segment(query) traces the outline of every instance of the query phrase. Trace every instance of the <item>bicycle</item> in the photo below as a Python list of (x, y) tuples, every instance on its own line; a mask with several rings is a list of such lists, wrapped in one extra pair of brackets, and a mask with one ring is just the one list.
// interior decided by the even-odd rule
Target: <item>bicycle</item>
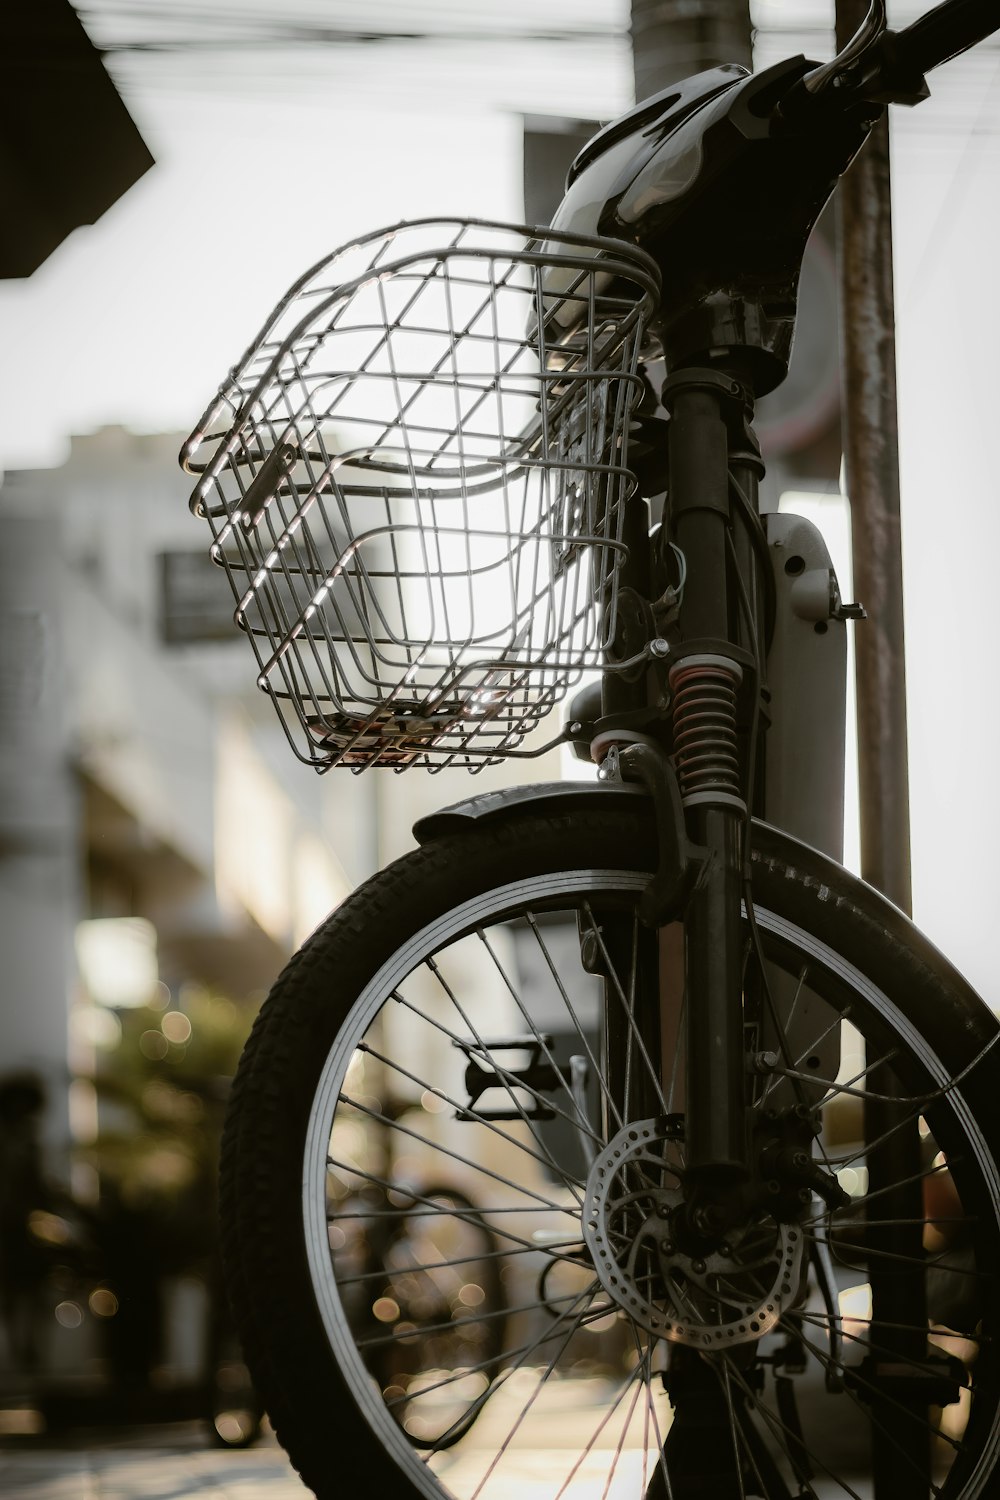
[[(393, 1417), (413, 1446), (443, 1451), (459, 1442), (481, 1414), (483, 1396), (491, 1383), (491, 1365), (504, 1351), (508, 1304), (500, 1274), (501, 1249), (475, 1204), (453, 1183), (403, 1180), (394, 1159), (394, 1128), (379, 1125), (331, 1164), (327, 1219), (331, 1257), (351, 1334), (379, 1391), (391, 1393)], [(412, 1129), (414, 1108), (392, 1097), (378, 1100), (378, 1114), (404, 1130)]]
[[(777, 636), (843, 641), (848, 616), (831, 572), (760, 519), (753, 401), (785, 378), (799, 265), (810, 226), (887, 102), (921, 99), (925, 72), (1000, 26), (983, 0), (950, 0), (895, 36), (876, 0), (861, 33), (828, 65), (795, 58), (757, 75), (725, 66), (666, 89), (599, 133), (579, 155), (552, 227), (423, 221), (365, 237), (312, 269), (288, 292), (182, 451), (259, 669), (296, 754), (317, 768), (477, 766), (537, 751), (524, 739), (589, 667), (601, 683), (576, 695), (560, 740), (600, 765), (601, 782), (548, 784), (471, 797), (417, 824), (418, 849), (371, 880), (308, 939), (264, 1005), (239, 1069), (223, 1148), (222, 1211), (230, 1291), (249, 1362), (281, 1441), (317, 1496), (390, 1485), (394, 1494), (508, 1497), (522, 1484), (543, 1495), (981, 1498), (994, 1492), (1000, 1449), (996, 1270), (1000, 1240), (995, 1017), (903, 915), (827, 857), (772, 827), (776, 725), (795, 716)], [(329, 1250), (329, 1176), (372, 1130), (392, 1130), (429, 1179), (456, 1161), (497, 1243), (511, 1303), (503, 1351), (485, 1356), (465, 1417), (418, 1450), (397, 1420), (405, 1395), (371, 1378)], [(412, 1102), (411, 1123), (393, 1122), (353, 1079), (371, 1062)], [(443, 1372), (426, 1351), (424, 1396), (469, 1376)], [(646, 365), (666, 359), (659, 418)], [(662, 523), (643, 498), (666, 491)]]

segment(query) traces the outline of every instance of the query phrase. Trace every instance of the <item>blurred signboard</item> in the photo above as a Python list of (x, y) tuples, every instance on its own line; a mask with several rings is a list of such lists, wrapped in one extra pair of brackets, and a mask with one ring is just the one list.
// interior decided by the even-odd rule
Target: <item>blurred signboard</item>
[(159, 575), (159, 615), (161, 640), (168, 645), (226, 643), (238, 641), (241, 635), (234, 622), (235, 602), (224, 571), (212, 561), (206, 549), (161, 552), (158, 557)]

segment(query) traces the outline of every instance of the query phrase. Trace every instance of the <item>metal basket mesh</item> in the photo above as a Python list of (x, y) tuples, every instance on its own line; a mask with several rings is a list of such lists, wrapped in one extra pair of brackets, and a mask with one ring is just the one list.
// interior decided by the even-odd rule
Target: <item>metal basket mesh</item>
[(370, 235), (322, 262), (290, 290), (185, 445), (181, 461), (200, 477), (191, 504), (212, 528), (212, 556), (227, 571), (236, 599), (235, 619), (254, 645), (260, 687), (273, 698), (295, 753), (323, 770), (333, 764), (479, 768), (511, 752), (602, 652), (613, 634), (625, 503), (635, 484), (627, 465), (628, 411), (642, 387), (635, 368), (656, 285), (650, 262), (627, 246), (471, 221), (425, 221)]

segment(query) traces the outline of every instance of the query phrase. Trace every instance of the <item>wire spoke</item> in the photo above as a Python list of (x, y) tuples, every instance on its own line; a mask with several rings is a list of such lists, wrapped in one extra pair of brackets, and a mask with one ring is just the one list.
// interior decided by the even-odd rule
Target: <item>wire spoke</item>
[[(492, 1232), (498, 1237), (536, 1252), (542, 1250), (548, 1253), (549, 1247), (541, 1246), (535, 1241), (508, 1229), (493, 1225)], [(336, 1158), (328, 1157), (328, 1164), (341, 1167), (374, 1183), (382, 1184), (382, 1180), (351, 1164), (339, 1162)], [(475, 1210), (456, 1210), (449, 1210), (450, 1216), (471, 1224), (477, 1228), (481, 1226), (482, 1220)], [(578, 1260), (571, 1256), (556, 1254), (551, 1254), (552, 1259), (566, 1261), (571, 1264), (578, 1265)], [(543, 1205), (538, 1207), (528, 1207), (523, 1212), (551, 1212), (549, 1205)], [(417, 1200), (432, 1205), (435, 1200), (412, 1193)], [(571, 1210), (561, 1209), (557, 1211), (570, 1217), (574, 1217)], [(521, 1213), (521, 1209), (505, 1211)], [(574, 1238), (570, 1243), (576, 1244), (580, 1241)]]
[(619, 1392), (613, 1403), (609, 1405), (599, 1423), (584, 1446), (553, 1500), (562, 1500), (573, 1480), (593, 1448), (604, 1429), (612, 1419), (626, 1396), (631, 1385), (639, 1374), (638, 1369), (623, 1383)]
[(556, 1363), (580, 1325), (578, 1320), (566, 1331), (561, 1343), (538, 1380), (534, 1392), (524, 1404), (516, 1421), (503, 1440), (498, 1446), (497, 1451), (471, 1498), (475, 1500), (492, 1474), (504, 1457), (513, 1439), (555, 1367)]
[[(881, 1404), (891, 1407), (958, 1452), (963, 1451), (963, 1444), (932, 1423), (926, 1414), (922, 1415), (894, 1398), (889, 1396), (874, 1383), (861, 1376), (856, 1367), (852, 1367), (850, 1373), (851, 1379), (844, 1387), (845, 1392), (855, 1405), (864, 1413), (866, 1421), (876, 1425), (896, 1450), (917, 1473), (923, 1472), (905, 1447), (895, 1440), (884, 1425), (873, 1413), (871, 1403), (865, 1403), (851, 1387), (855, 1383), (872, 1393)], [(822, 1348), (803, 1335), (799, 1329), (798, 1334), (805, 1346), (824, 1367), (831, 1366), (840, 1373), (839, 1367)], [(940, 1489), (931, 1482), (931, 1492), (936, 1495), (940, 1493)]]
[[(658, 1450), (657, 1466), (666, 1490), (666, 1500), (673, 1500), (673, 1491), (667, 1467), (665, 1455), (665, 1436), (661, 1431), (652, 1394), (652, 1346), (648, 1344), (644, 1353), (641, 1343), (637, 1326), (630, 1320), (629, 1325), (638, 1358), (645, 1371), (647, 1395), (647, 1418), (651, 1418)], [(644, 1466), (643, 1479), (645, 1490), (645, 1468)], [(648, 1441), (646, 1447), (648, 1452)]]
[[(578, 1116), (570, 1114), (564, 1110), (551, 1098), (546, 1096), (502, 1066), (495, 1057), (491, 1057), (491, 1063), (498, 1075), (528, 1094), (537, 1102), (551, 1109), (560, 1117), (578, 1129), (582, 1128)], [(461, 1037), (438, 1020), (428, 1016), (416, 1005), (398, 992), (394, 992), (391, 998), (447, 1037), (456, 1045), (462, 1048), (468, 1044), (467, 1039)], [(552, 1066), (557, 1067), (542, 1039), (536, 1032), (536, 1040), (540, 1045), (543, 1053)], [(597, 1144), (603, 1144), (602, 1138), (588, 1127), (588, 1133)]]
[[(566, 1185), (572, 1189), (582, 1189), (585, 1185), (579, 1178), (558, 1165), (550, 1153), (543, 1153), (535, 1151), (500, 1128), (495, 1121), (486, 1118), (469, 1105), (461, 1104), (436, 1085), (431, 1090), (435, 1096), (478, 1124), (486, 1128), (509, 1144), (513, 1145), (543, 1166), (554, 1169)], [(426, 1083), (401, 1065), (366, 1044), (362, 1044), (359, 1048), (386, 1066), (420, 1087), (430, 1088)]]
[[(880, 1318), (858, 1316), (851, 1314), (829, 1315), (831, 1314), (812, 1314), (812, 1319), (822, 1325), (832, 1322), (842, 1325), (853, 1324), (866, 1327), (877, 1327), (882, 1329), (913, 1333), (920, 1333), (930, 1337), (955, 1338), (978, 1345), (991, 1342), (989, 1336), (982, 1336), (975, 1332), (965, 1332), (931, 1324), (915, 1324), (887, 1321)], [(801, 1317), (807, 1316), (799, 1309), (795, 1315)]]
[[(616, 1120), (621, 1124), (621, 1119), (617, 1111), (602, 1070), (594, 1055), (581, 1023), (562, 979), (541, 936), (534, 914), (526, 911), (525, 918), (552, 977), (588, 1060), (609, 1107), (614, 1111)], [(579, 1125), (593, 1135), (592, 1126), (574, 1099), (575, 1116)], [(523, 1003), (518, 995), (514, 995), (515, 1002), (524, 1015)]]
[[(558, 1246), (547, 1245), (541, 1246), (526, 1244), (516, 1249), (506, 1247), (433, 1262), (410, 1263), (400, 1270), (383, 1267), (346, 1277), (337, 1277), (337, 1283), (340, 1288), (366, 1283), (370, 1281), (391, 1279), (393, 1275), (416, 1274), (451, 1268), (461, 1265), (496, 1260), (507, 1260), (519, 1255), (549, 1253), (552, 1249), (583, 1243), (578, 1240), (566, 1240)], [(575, 1265), (580, 1263), (575, 1258), (552, 1255), (552, 1259)], [(542, 1306), (543, 1302), (536, 1302), (531, 1307)]]
[[(922, 1216), (920, 1217), (900, 1217), (838, 1221), (833, 1226), (833, 1233), (838, 1234), (846, 1229), (861, 1230), (867, 1228), (897, 1226), (935, 1225), (968, 1226), (979, 1224), (979, 1216), (957, 1217), (940, 1217)], [(815, 1224), (818, 1220), (808, 1221)], [(893, 1188), (900, 1186), (893, 1183)]]
[[(634, 1040), (664, 1114), (668, 1112), (658, 1069), (654, 1066), (643, 1038), (639, 1030), (633, 1010), (609, 955), (607, 947), (589, 902), (585, 900), (583, 907), (607, 972), (612, 981), (612, 989), (623, 1011), (630, 1035)], [(633, 917), (633, 934), (638, 935), (637, 917)]]
[[(567, 1293), (549, 1299), (486, 1312), (476, 1312), (460, 1318), (449, 1317), (446, 1321), (430, 1324), (416, 1323), (413, 1332), (405, 1334), (405, 1341), (418, 1340), (430, 1335), (467, 1327), (472, 1327), (544, 1308), (549, 1309), (560, 1303), (577, 1301), (578, 1293)], [(386, 1334), (356, 1340), (357, 1349), (373, 1349), (399, 1344), (403, 1337), (394, 1331)], [(601, 1310), (605, 1315), (612, 1307), (609, 1303)], [(385, 1278), (391, 1283), (393, 1277)]]
[[(420, 1208), (401, 1207), (360, 1209), (342, 1213), (328, 1214), (328, 1223), (401, 1218), (438, 1218), (444, 1217), (463, 1218), (465, 1222), (473, 1224), (483, 1217), (479, 1210), (470, 1208), (444, 1207), (434, 1197), (424, 1197), (408, 1186), (405, 1190), (408, 1199), (437, 1206)], [(398, 1183), (388, 1181), (330, 1156), (328, 1164), (364, 1177), (370, 1182), (384, 1185), (387, 1190), (400, 1191)], [(490, 1219), (499, 1214), (551, 1213), (547, 1205), (497, 1206), (491, 1204), (486, 1212)], [(578, 1221), (579, 1217), (576, 1207), (564, 1207), (560, 1211), (563, 1215)], [(580, 1243), (582, 1238), (578, 1235), (571, 1243)]]
[[(782, 1034), (786, 1038), (791, 1029), (796, 1009), (805, 986), (809, 965), (804, 963), (799, 974), (796, 989), (782, 1028)], [(843, 1018), (839, 1013), (828, 1029), (818, 1038), (793, 1062), (797, 1067), (825, 1038), (833, 1030), (840, 1025)], [(772, 1091), (778, 1087), (782, 1074), (776, 1070), (772, 1080), (767, 1083), (760, 1100), (762, 1106)]]
[(917, 1256), (877, 1249), (858, 1243), (835, 1238), (829, 1241), (831, 1254), (849, 1269), (859, 1269), (838, 1253), (842, 1250), (856, 1250), (868, 1260), (899, 1262), (922, 1270), (939, 1269), (974, 1280), (984, 1280), (989, 1279), (990, 1272), (976, 1270), (946, 1262), (942, 1257), (950, 1252), (946, 1251), (940, 1256), (922, 1258)]
[(470, 1162), (468, 1158), (413, 1129), (348, 1095), (342, 1093), (338, 1096), (339, 1102), (355, 1110), (380, 1125), (389, 1127), (435, 1152), (458, 1162), (464, 1167), (473, 1166), (478, 1174), (499, 1182), (515, 1191), (519, 1191), (550, 1209), (557, 1211), (565, 1211), (564, 1206), (478, 1162)]
[[(488, 1396), (498, 1390), (535, 1350), (560, 1335), (549, 1329), (538, 1337), (515, 1348), (503, 1351), (471, 1365), (465, 1365), (460, 1369), (420, 1389), (420, 1395), (425, 1395), (437, 1390), (444, 1389), (471, 1374), (482, 1373), (508, 1359), (516, 1358), (516, 1363), (491, 1382), (490, 1388), (473, 1404), (477, 1407), (481, 1406)], [(575, 1321), (574, 1330), (608, 1314), (605, 1308), (595, 1313), (582, 1313)], [(386, 1407), (391, 1410), (414, 1398), (407, 1394), (385, 1400)], [(597, 1285), (596, 1281), (592, 1286), (580, 1294), (580, 1301), (591, 1295)], [(565, 1312), (559, 1315), (558, 1321), (562, 1321), (566, 1316)]]
[[(515, 1075), (506, 1075), (494, 1066), (495, 1076), (499, 1077), (513, 1107), (526, 1127), (530, 1136), (540, 1149), (543, 1158), (561, 1176), (565, 1175), (545, 1147), (540, 1138), (535, 1124), (518, 1098), (514, 1087), (508, 1079)], [(494, 1064), (492, 1053), (463, 1007), (433, 958), (428, 958), (425, 966), (432, 972), (465, 1024), (471, 1032), (477, 1045), (478, 1050)], [(563, 1077), (534, 1027), (536, 1041), (542, 1045), (558, 1077)], [(499, 971), (513, 994), (513, 989), (502, 967), (498, 964)], [(488, 943), (482, 931), (478, 930), (477, 935), (490, 952)]]
[[(887, 1345), (855, 1333), (848, 1327), (844, 1326), (841, 1330), (843, 1337), (862, 1348), (870, 1349), (873, 1353), (890, 1355), (894, 1362), (906, 1364), (916, 1370), (926, 1370), (926, 1363)], [(832, 1321), (817, 1314), (812, 1314), (799, 1310), (795, 1316), (822, 1331)], [(883, 1325), (878, 1319), (866, 1320), (865, 1326), (881, 1328), (885, 1326), (898, 1327), (898, 1325)], [(933, 1331), (929, 1328), (915, 1328), (911, 1331), (924, 1334), (929, 1337)], [(952, 1331), (950, 1337), (961, 1340), (964, 1336), (960, 1331)], [(848, 1318), (847, 1323), (856, 1321)]]
[[(618, 1441), (609, 1466), (608, 1474), (601, 1500), (607, 1500), (614, 1477), (620, 1460), (628, 1430), (634, 1416), (644, 1383), (641, 1377), (636, 1382), (635, 1389), (627, 1412), (619, 1433)], [(643, 1460), (645, 1469), (645, 1447), (644, 1445)], [(647, 1408), (647, 1423), (648, 1427), (648, 1406)]]
[[(783, 1419), (766, 1404), (747, 1382), (729, 1354), (724, 1352), (721, 1357), (729, 1369), (731, 1377), (749, 1400), (753, 1401), (755, 1409), (775, 1434), (779, 1435), (805, 1454), (811, 1464), (820, 1469), (853, 1500), (866, 1500), (842, 1476), (835, 1474), (813, 1449), (803, 1441), (802, 1437), (785, 1423)], [(816, 1490), (810, 1484), (807, 1493), (815, 1498)]]
[[(901, 1188), (920, 1181), (924, 1181), (951, 1170), (951, 1166), (947, 1161), (927, 1168), (906, 1178), (901, 1179), (897, 1182), (887, 1184), (883, 1187), (866, 1192), (861, 1202), (866, 1206), (872, 1202), (888, 1194), (896, 1192)], [(958, 1165), (957, 1161), (952, 1164)]]

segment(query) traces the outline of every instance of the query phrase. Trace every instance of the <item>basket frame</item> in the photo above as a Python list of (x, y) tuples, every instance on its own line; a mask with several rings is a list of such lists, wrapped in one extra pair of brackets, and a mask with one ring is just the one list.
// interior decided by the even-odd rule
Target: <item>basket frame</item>
[[(328, 452), (318, 430), (319, 451), (287, 450), (285, 440), (300, 414), (286, 410), (283, 429), (264, 452), (259, 423), (281, 428), (266, 400), (269, 390), (286, 394), (289, 368), (308, 396), (309, 360), (338, 329), (335, 314), (344, 315), (358, 297), (376, 285), (383, 304), (386, 283), (400, 283), (410, 270), (429, 263), (450, 268), (451, 262), (492, 263), (490, 276), (474, 286), (489, 286), (494, 300), (499, 286), (492, 269), (499, 261), (531, 274), (532, 295), (538, 307), (538, 347), (545, 347), (546, 302), (539, 290), (547, 276), (576, 274), (572, 298), (582, 278), (588, 278), (588, 310), (593, 308), (588, 348), (593, 344), (597, 311), (596, 280), (632, 288), (631, 311), (611, 325), (605, 346), (629, 351), (626, 369), (574, 368), (568, 373), (540, 368), (540, 421), (534, 440), (540, 446), (537, 458), (528, 451), (517, 452), (519, 470), (552, 470), (546, 429), (560, 413), (547, 411), (548, 392), (563, 382), (569, 394), (560, 399), (569, 413), (589, 382), (583, 409), (589, 414), (594, 404), (590, 396), (614, 379), (616, 408), (612, 414), (623, 453), (619, 464), (573, 456), (572, 469), (596, 483), (605, 477), (616, 486), (621, 510), (635, 487), (635, 477), (625, 464), (629, 400), (646, 388), (637, 370), (638, 353), (658, 302), (659, 274), (654, 262), (635, 247), (622, 242), (487, 220), (425, 218), (374, 231), (314, 263), (280, 300), (217, 393), (181, 451), (182, 466), (199, 481), (189, 501), (192, 512), (207, 519), (214, 532), (213, 556), (227, 567), (236, 603), (236, 618), (250, 636), (258, 665), (258, 685), (274, 698), (285, 733), (296, 755), (322, 771), (339, 762), (359, 771), (371, 763), (392, 764), (397, 770), (418, 762), (433, 770), (458, 759), (471, 770), (518, 753), (524, 728), (515, 728), (500, 741), (477, 743), (475, 726), (462, 744), (437, 753), (426, 729), (391, 728), (383, 721), (399, 690), (382, 695), (375, 710), (358, 716), (357, 732), (336, 744), (319, 744), (288, 657), (303, 634), (302, 621), (293, 633), (245, 624), (263, 572), (248, 541), (266, 519), (269, 505), (280, 490), (300, 492), (290, 476), (295, 465), (310, 461), (323, 467), (310, 475), (307, 491), (286, 526), (282, 548), (302, 525), (327, 484), (335, 486), (337, 498), (372, 495), (372, 485), (338, 484), (335, 475), (363, 453), (365, 477), (382, 473), (396, 479), (406, 473), (408, 498), (431, 505), (460, 498), (465, 508), (469, 498), (496, 487), (496, 471), (511, 460), (501, 452), (479, 466), (484, 479), (478, 487), (476, 469), (462, 458), (462, 425), (492, 392), (486, 388), (457, 427), (459, 489), (443, 494), (439, 484), (419, 484), (411, 453), (407, 464), (379, 460), (379, 446)], [(440, 371), (451, 349), (452, 361), (469, 328), (452, 333), (435, 368), (419, 374), (415, 391), (399, 407), (399, 426), (404, 435), (407, 410)], [(568, 673), (556, 660), (540, 664), (505, 654), (503, 660), (478, 662), (477, 669), (506, 673)], [(341, 261), (371, 245), (376, 252), (360, 274), (327, 287), (310, 288)], [(578, 529), (546, 530), (545, 543), (561, 548), (562, 566), (588, 541)], [(387, 322), (384, 341), (374, 343), (367, 364), (389, 348), (390, 334), (404, 328), (403, 318), (433, 279), (425, 275), (394, 322)], [(450, 241), (436, 246), (431, 242), (395, 255), (388, 253), (398, 238), (413, 231), (443, 230)], [(626, 552), (619, 519), (617, 534), (602, 537), (599, 542), (614, 558), (609, 571), (615, 591), (620, 564)], [(371, 536), (350, 534), (351, 555), (361, 558), (363, 546), (377, 534), (381, 539), (408, 528), (403, 523), (372, 528)], [(466, 234), (489, 231), (520, 240), (520, 245), (467, 243)], [(435, 525), (430, 531), (439, 552), (442, 539), (480, 534), (460, 525), (450, 528)], [(527, 379), (497, 366), (495, 395), (499, 404), (502, 381)], [(370, 591), (369, 604), (379, 597), (361, 559), (356, 575)], [(222, 491), (223, 476), (235, 477), (239, 494), (228, 501)], [(393, 639), (390, 620), (383, 618), (387, 647), (413, 644)], [(249, 431), (257, 451), (235, 456)], [(346, 646), (350, 630), (341, 616), (344, 640), (327, 638), (327, 645)], [(545, 713), (571, 684), (567, 680), (541, 711)], [(288, 316), (301, 298), (309, 304), (297, 319)], [(295, 717), (308, 740), (303, 750), (294, 731)], [(237, 562), (225, 557), (225, 545), (236, 543)], [(363, 363), (344, 390), (349, 392), (366, 369)], [(282, 708), (282, 698), (292, 703), (294, 711), (292, 723)], [(509, 366), (528, 345), (514, 343)], [(246, 574), (247, 586), (241, 591), (233, 568)], [(377, 655), (378, 642), (369, 634), (364, 645)], [(396, 487), (387, 485), (382, 492), (387, 507)], [(326, 677), (329, 698), (337, 703), (335, 685)], [(277, 690), (271, 680), (276, 671), (283, 676), (283, 687)], [(206, 503), (213, 491), (223, 497), (219, 505)], [(259, 635), (268, 635), (269, 650), (261, 651)], [(414, 380), (413, 372), (406, 371), (392, 381)], [(324, 413), (325, 420), (336, 421), (336, 406)], [(206, 459), (200, 456), (209, 442), (215, 446)], [(396, 568), (396, 585), (409, 574)], [(378, 754), (376, 739), (384, 741), (385, 756)], [(329, 377), (330, 381), (347, 379), (343, 371)], [(455, 686), (462, 681), (463, 669), (454, 674)], [(383, 658), (382, 669), (399, 665)], [(321, 679), (325, 674), (318, 658), (315, 664)], [(532, 711), (530, 728), (542, 714)], [(225, 432), (213, 431), (224, 418)], [(312, 632), (306, 631), (306, 644), (313, 644)], [(451, 289), (445, 273), (440, 284)], [(381, 370), (372, 379), (387, 379)], [(285, 570), (289, 582), (296, 570)], [(612, 617), (616, 600), (609, 600)]]

